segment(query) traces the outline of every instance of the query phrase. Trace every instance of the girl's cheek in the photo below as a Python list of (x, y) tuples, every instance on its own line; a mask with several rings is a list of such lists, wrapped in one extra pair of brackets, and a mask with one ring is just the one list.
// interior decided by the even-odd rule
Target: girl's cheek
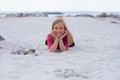
[(52, 31), (56, 33), (56, 30)]
[(65, 33), (65, 30), (62, 32)]

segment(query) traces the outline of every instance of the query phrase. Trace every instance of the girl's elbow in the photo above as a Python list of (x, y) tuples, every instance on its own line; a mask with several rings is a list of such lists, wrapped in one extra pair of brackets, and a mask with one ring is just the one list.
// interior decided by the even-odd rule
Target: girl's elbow
[(49, 49), (50, 52), (55, 52), (57, 50)]
[(67, 51), (69, 49), (67, 48), (65, 49), (61, 49), (61, 51)]

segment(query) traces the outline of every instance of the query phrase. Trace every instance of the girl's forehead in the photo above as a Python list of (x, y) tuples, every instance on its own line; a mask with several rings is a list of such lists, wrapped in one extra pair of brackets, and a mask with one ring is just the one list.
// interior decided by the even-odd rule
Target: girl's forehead
[(57, 25), (63, 25), (64, 27), (64, 23), (63, 22), (59, 22), (59, 23), (54, 24)]

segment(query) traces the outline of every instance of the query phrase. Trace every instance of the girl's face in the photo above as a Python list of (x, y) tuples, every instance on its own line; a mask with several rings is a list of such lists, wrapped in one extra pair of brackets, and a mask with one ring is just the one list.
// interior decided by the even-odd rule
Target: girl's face
[(64, 24), (61, 22), (56, 24), (55, 23), (53, 30), (57, 35), (60, 35), (64, 34), (65, 30)]

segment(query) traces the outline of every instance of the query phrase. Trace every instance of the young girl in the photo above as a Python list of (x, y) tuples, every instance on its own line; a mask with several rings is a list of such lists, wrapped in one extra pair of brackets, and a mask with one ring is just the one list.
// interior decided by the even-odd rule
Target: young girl
[(63, 20), (58, 18), (58, 19), (55, 20), (52, 25), (52, 32), (48, 34), (46, 42), (46, 46), (47, 44), (50, 52), (54, 52), (58, 50), (61, 51), (65, 51), (69, 49), (67, 48), (74, 46), (75, 45), (73, 39), (73, 38), (65, 23)]

